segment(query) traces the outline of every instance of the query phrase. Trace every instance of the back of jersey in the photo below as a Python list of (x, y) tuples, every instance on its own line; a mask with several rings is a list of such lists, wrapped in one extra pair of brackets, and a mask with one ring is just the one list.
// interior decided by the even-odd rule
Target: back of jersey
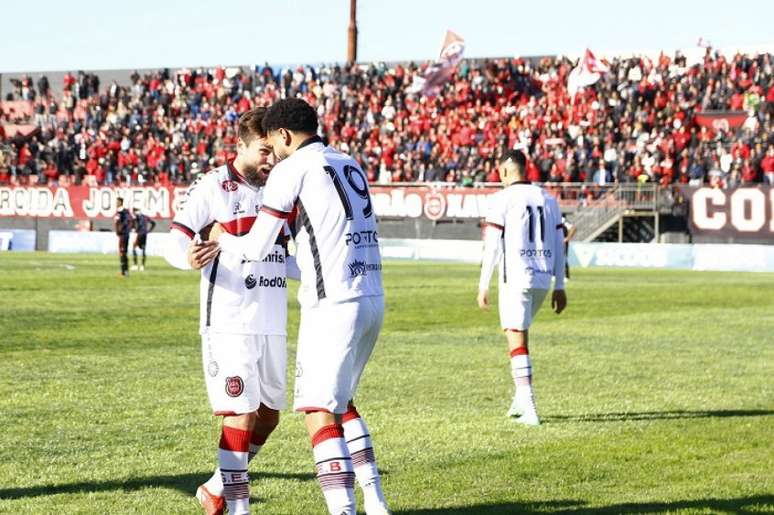
[[(301, 185), (295, 207), (296, 215), (291, 227), (296, 236), (298, 266), (301, 271), (301, 286), (299, 290), (299, 300), (302, 305), (314, 305), (321, 300), (343, 301), (363, 296), (383, 295), (381, 272), (382, 265), (378, 243), (377, 222), (370, 196), (366, 177), (357, 162), (349, 156), (319, 143), (314, 143), (295, 152), (288, 160), (293, 160), (293, 167), (302, 170)], [(269, 180), (280, 176), (275, 170)]]
[(550, 289), (558, 253), (562, 253), (561, 213), (556, 200), (541, 188), (530, 184), (517, 183), (508, 187), (495, 195), (487, 221), (503, 227), (503, 252), (500, 270), (500, 282), (506, 285), (522, 288), (535, 288)]

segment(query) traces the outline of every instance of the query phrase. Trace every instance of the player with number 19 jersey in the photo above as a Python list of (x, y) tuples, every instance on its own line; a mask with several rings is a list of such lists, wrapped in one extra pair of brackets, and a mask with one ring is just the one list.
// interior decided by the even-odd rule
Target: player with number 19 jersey
[(339, 302), (365, 296), (383, 295), (377, 223), (368, 191), (366, 177), (351, 157), (323, 144), (319, 138), (312, 138), (290, 156), (276, 165), (266, 184), (262, 210), (279, 217), (289, 217), (297, 248), (296, 257), (301, 273), (301, 284), (298, 295), (300, 304), (304, 307), (314, 306), (323, 299)]

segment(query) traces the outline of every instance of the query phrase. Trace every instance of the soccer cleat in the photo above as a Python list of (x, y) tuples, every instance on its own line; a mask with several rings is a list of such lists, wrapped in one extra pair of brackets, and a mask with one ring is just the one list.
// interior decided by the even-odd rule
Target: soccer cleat
[(536, 412), (532, 411), (533, 412), (528, 412), (515, 419), (514, 422), (524, 425), (533, 426), (539, 426), (540, 424), (539, 418)]
[(144, 272), (145, 270), (145, 269), (144, 265), (141, 265), (139, 269), (139, 271)]
[(379, 502), (377, 503), (373, 503), (370, 505), (366, 504), (364, 507), (367, 515), (391, 515), (392, 512), (389, 509), (384, 503)]
[(518, 397), (514, 396), (512, 403), (507, 413), (507, 417), (517, 417), (521, 415), (524, 411), (519, 401)]
[(223, 515), (225, 510), (225, 501), (224, 497), (211, 494), (204, 485), (198, 487), (196, 494), (196, 498), (207, 515)]
[(132, 271), (136, 271), (138, 270), (138, 266), (136, 265), (132, 265), (130, 269)]

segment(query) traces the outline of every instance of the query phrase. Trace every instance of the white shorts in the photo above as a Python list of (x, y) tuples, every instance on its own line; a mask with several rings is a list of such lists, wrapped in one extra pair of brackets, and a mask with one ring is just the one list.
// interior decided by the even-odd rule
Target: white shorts
[(202, 334), (202, 354), (205, 378), (208, 395), (214, 415), (236, 415), (254, 412), (262, 404), (276, 410), (282, 410), (286, 405), (286, 389), (287, 337), (278, 335), (214, 334)]
[(548, 290), (535, 288), (523, 289), (504, 287), (500, 284), (499, 297), (499, 311), (502, 330), (516, 330), (523, 331), (529, 329), (533, 319), (547, 296)]
[(367, 296), (339, 303), (321, 301), (317, 306), (301, 309), (297, 356), (294, 401), (294, 410), (299, 411), (318, 410), (341, 414), (345, 412), (348, 404), (353, 398), (363, 371), (376, 343), (384, 318), (384, 296)]

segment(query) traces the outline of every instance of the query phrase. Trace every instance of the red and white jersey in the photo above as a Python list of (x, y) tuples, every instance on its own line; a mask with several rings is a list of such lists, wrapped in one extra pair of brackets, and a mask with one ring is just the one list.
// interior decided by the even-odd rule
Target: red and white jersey
[(301, 284), (299, 290), (299, 301), (302, 306), (313, 306), (323, 299), (337, 302), (365, 296), (383, 295), (381, 271), (382, 266), (378, 242), (377, 222), (369, 194), (367, 180), (358, 163), (349, 156), (324, 145), (320, 139), (315, 137), (304, 143), (292, 154), (274, 167), (264, 190), (264, 204), (261, 210), (280, 218), (287, 217), (295, 238), (297, 263), (301, 273)]
[[(285, 234), (283, 230), (270, 253), (262, 262), (248, 261), (239, 256), (224, 252), (201, 270), (201, 307), (200, 334), (217, 333), (275, 335), (286, 335), (287, 307), (286, 253)], [(262, 204), (263, 189), (254, 189), (229, 163), (200, 176), (190, 187), (182, 208), (176, 213), (171, 229), (180, 231), (191, 238), (214, 221), (220, 223), (228, 233), (239, 236), (248, 233)]]
[(490, 196), (486, 223), (502, 230), (502, 250), (499, 266), (499, 284), (525, 289), (530, 288), (550, 289), (552, 276), (557, 278), (557, 289), (563, 288), (564, 270), (564, 250), (561, 212), (555, 199), (540, 187), (527, 183), (516, 183)]

